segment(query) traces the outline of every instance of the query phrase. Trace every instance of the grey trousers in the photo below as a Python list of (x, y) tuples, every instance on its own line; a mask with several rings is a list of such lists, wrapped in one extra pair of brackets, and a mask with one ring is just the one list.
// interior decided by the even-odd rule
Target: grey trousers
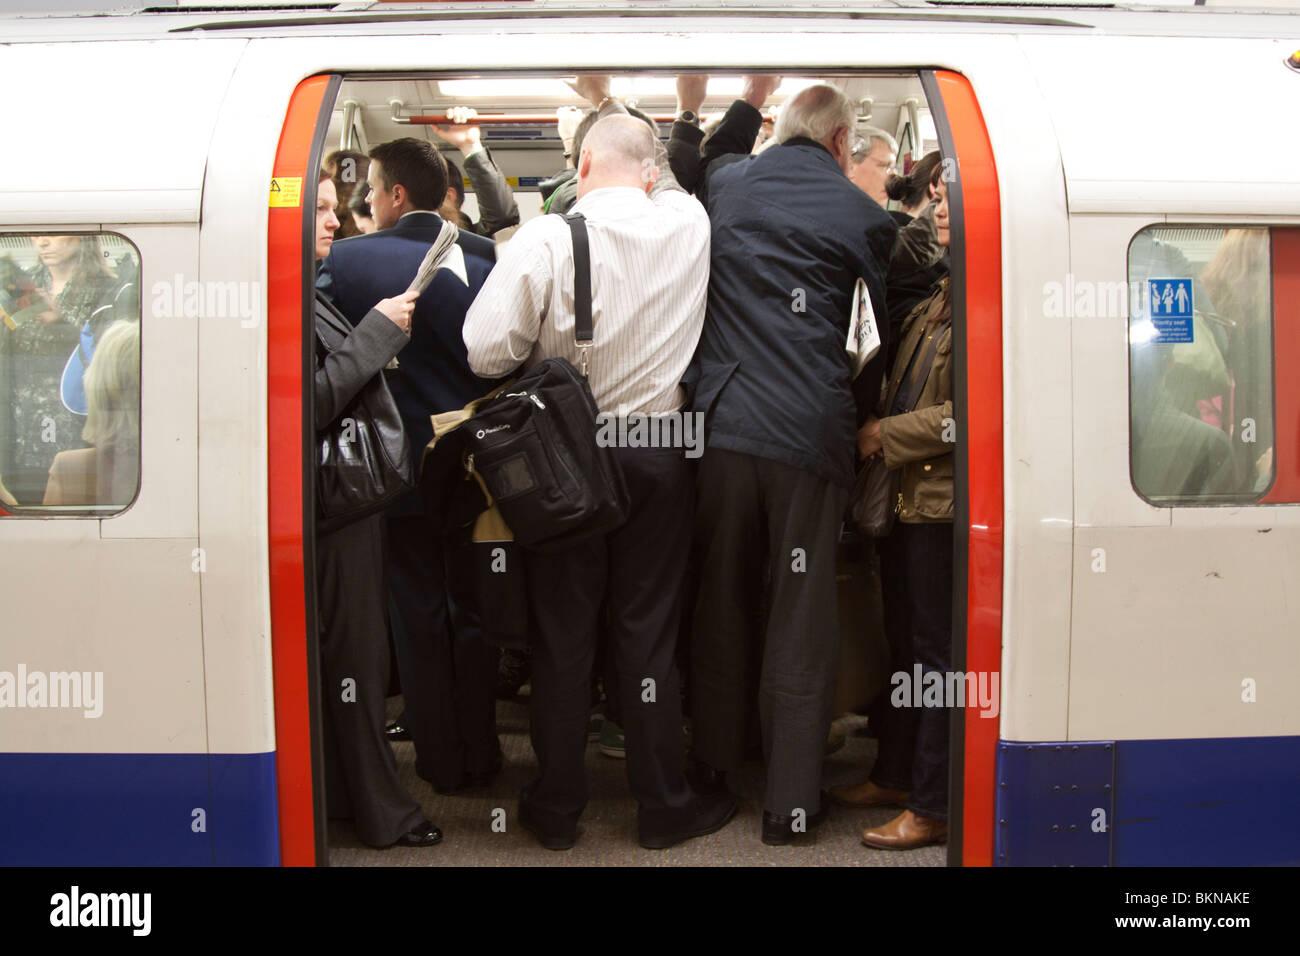
[(701, 459), (698, 477), (695, 544), (700, 578), (693, 628), (691, 664), (695, 756), (716, 770), (737, 771), (743, 764), (746, 722), (747, 676), (757, 671), (759, 719), (767, 768), (765, 809), (785, 816), (800, 808), (810, 815), (820, 810), (821, 770), (833, 704), (839, 645), (835, 575), (836, 544), (849, 492), (804, 470), (763, 458), (710, 448)]

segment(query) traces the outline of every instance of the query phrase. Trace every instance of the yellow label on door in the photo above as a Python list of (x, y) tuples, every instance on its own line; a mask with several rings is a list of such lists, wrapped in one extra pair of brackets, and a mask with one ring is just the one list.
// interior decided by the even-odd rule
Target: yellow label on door
[(272, 179), (271, 183), (269, 204), (271, 208), (284, 207), (297, 207), (301, 205), (302, 177), (281, 177)]

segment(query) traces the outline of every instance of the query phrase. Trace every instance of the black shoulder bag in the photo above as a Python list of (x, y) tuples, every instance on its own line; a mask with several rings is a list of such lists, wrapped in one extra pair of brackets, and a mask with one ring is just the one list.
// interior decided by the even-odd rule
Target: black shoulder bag
[(562, 357), (543, 360), (516, 380), (504, 393), (481, 404), (476, 414), (462, 425), (471, 469), (481, 476), (515, 539), (523, 547), (550, 552), (562, 550), (583, 539), (612, 530), (625, 522), (630, 498), (613, 447), (602, 447), (596, 440), (598, 410), (586, 377), (593, 334), (589, 245), (584, 217), (577, 214), (566, 217), (574, 242), (575, 343), (581, 352), (581, 373)]
[[(317, 481), (318, 529), (327, 533), (387, 508), (415, 487), (415, 476), (407, 437), (398, 408), (380, 370), (366, 383), (336, 420), (317, 433)], [(321, 356), (328, 355), (332, 350), (321, 333), (318, 319), (316, 333)]]

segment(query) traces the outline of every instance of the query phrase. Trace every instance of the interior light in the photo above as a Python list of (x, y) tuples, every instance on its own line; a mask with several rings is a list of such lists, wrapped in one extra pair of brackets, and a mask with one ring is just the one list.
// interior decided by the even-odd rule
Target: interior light
[(936, 141), (938, 138), (936, 128), (932, 113), (926, 112), (922, 112), (919, 117), (920, 123), (920, 134), (922, 143)]
[(539, 79), (522, 82), (516, 78), (496, 79), (448, 80), (437, 81), (440, 93), (457, 99), (474, 98), (491, 98), (502, 99), (516, 97), (572, 99), (577, 95), (560, 79)]
[[(655, 96), (674, 97), (676, 92), (676, 81), (674, 77), (615, 77), (611, 83), (611, 92), (617, 96)], [(743, 83), (740, 77), (712, 77), (708, 86), (708, 95), (713, 96), (738, 97), (742, 91)]]
[[(457, 99), (550, 99), (576, 101), (577, 95), (559, 78), (523, 80), (516, 78), (438, 80), (438, 91), (445, 96)], [(671, 76), (615, 76), (611, 83), (611, 93), (621, 97), (675, 97), (677, 80)], [(744, 83), (741, 76), (719, 76), (710, 78), (708, 89), (709, 98), (733, 99), (742, 95)], [(787, 98), (821, 80), (803, 77), (786, 77), (774, 92), (774, 97)]]
[(1286, 62), (1289, 67), (1294, 70), (1300, 72), (1300, 49), (1289, 57)]
[(799, 77), (784, 77), (781, 83), (774, 92), (773, 96), (790, 97), (807, 88), (823, 81), (815, 78)]

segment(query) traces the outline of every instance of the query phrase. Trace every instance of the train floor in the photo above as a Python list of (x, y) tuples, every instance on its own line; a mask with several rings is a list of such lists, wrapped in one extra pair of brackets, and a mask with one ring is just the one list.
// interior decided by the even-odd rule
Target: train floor
[[(826, 821), (814, 834), (786, 847), (769, 847), (760, 842), (763, 781), (762, 762), (749, 762), (741, 780), (730, 783), (742, 802), (737, 817), (719, 832), (660, 851), (645, 850), (637, 844), (635, 804), (626, 784), (625, 761), (603, 755), (594, 740), (588, 744), (587, 761), (591, 798), (582, 818), (576, 846), (564, 852), (545, 850), (517, 822), (518, 791), (536, 775), (536, 760), (528, 736), (527, 698), (498, 702), (498, 728), (504, 755), (504, 768), (490, 788), (454, 796), (441, 796), (415, 774), (413, 745), (408, 742), (394, 744), (400, 777), (445, 835), (435, 848), (372, 850), (359, 842), (349, 821), (332, 820), (329, 825), (330, 863), (340, 866), (943, 866), (947, 848), (941, 845), (900, 852), (871, 850), (860, 843), (860, 831), (891, 819), (898, 811), (892, 808), (856, 809), (833, 806)], [(865, 718), (845, 717), (839, 722), (848, 735), (844, 746), (826, 759), (823, 786), (860, 781), (874, 760), (877, 742), (866, 734)], [(390, 715), (401, 709), (397, 702), (390, 702)]]

